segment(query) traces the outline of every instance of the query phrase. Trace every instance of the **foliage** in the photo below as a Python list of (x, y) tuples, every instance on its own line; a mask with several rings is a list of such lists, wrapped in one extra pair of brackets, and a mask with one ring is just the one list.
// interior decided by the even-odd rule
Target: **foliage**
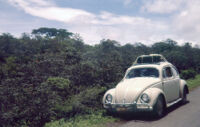
[(67, 79), (62, 78), (58, 77), (51, 77), (53, 78), (48, 78), (46, 83), (50, 86), (51, 86), (53, 90), (56, 90), (60, 92), (61, 91), (63, 91), (68, 92), (69, 90), (70, 85), (70, 81)]
[(181, 71), (181, 76), (180, 74), (181, 78), (185, 79), (189, 79), (193, 78), (194, 79), (197, 73), (193, 70), (192, 69), (186, 70)]
[(195, 79), (188, 79), (187, 81), (187, 85), (188, 85), (190, 90), (191, 90), (199, 86), (200, 86), (200, 75), (198, 75), (200, 74), (196, 75)]
[(61, 119), (60, 120), (48, 123), (45, 124), (45, 127), (104, 127), (105, 125), (105, 123), (112, 122), (118, 121), (116, 120), (118, 119), (108, 116), (104, 116), (102, 111), (98, 112), (96, 112), (92, 114), (88, 115), (80, 115), (73, 118), (67, 119), (69, 120)]
[(66, 107), (71, 107), (71, 110), (68, 111), (72, 114), (71, 115), (81, 114), (80, 113), (84, 114), (85, 113), (89, 113), (96, 110), (101, 108), (102, 97), (105, 92), (106, 89), (103, 87), (94, 87), (92, 88), (88, 88), (85, 90), (84, 90), (78, 94), (76, 95), (71, 96), (71, 98), (70, 98)]
[(79, 114), (84, 114), (93, 112), (97, 110), (101, 109), (101, 96), (102, 98), (104, 91), (105, 93), (105, 88), (98, 87), (94, 87), (92, 88), (88, 88), (79, 93), (80, 94), (68, 96), (69, 98), (62, 100), (62, 102), (56, 105), (55, 104), (55, 109), (57, 116), (57, 118), (67, 117), (71, 117), (76, 115)]
[[(47, 28), (40, 28), (32, 31), (32, 34), (24, 33), (21, 38), (16, 38), (7, 33), (0, 35), (0, 118), (0, 126), (37, 126), (42, 126), (47, 122), (63, 118), (72, 119), (71, 117), (82, 114), (92, 114), (94, 111), (102, 109), (102, 96), (107, 89), (114, 87), (122, 79), (126, 69), (132, 65), (137, 56), (145, 54), (156, 53), (164, 54), (168, 61), (175, 65), (184, 77), (189, 78), (194, 77), (195, 72), (200, 73), (200, 48), (192, 47), (190, 43), (186, 43), (182, 46), (177, 45), (177, 42), (170, 39), (160, 42), (155, 43), (151, 46), (147, 46), (139, 42), (134, 44), (120, 45), (117, 41), (111, 40), (102, 40), (99, 44), (92, 46), (85, 44), (80, 36), (63, 29)], [(83, 121), (88, 122), (85, 118)]]
[(43, 27), (45, 28), (34, 29), (32, 32), (32, 34), (39, 35), (43, 36), (43, 35), (48, 38), (51, 37), (57, 37), (58, 39), (58, 37), (63, 39), (68, 38), (73, 35), (71, 32), (67, 32), (67, 30), (63, 29), (49, 28), (47, 28)]

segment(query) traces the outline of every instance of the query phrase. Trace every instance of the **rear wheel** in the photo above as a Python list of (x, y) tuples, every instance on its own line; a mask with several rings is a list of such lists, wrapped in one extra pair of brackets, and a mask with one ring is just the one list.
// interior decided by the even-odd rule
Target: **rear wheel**
[(164, 115), (165, 111), (165, 109), (164, 100), (162, 96), (159, 96), (156, 103), (155, 104), (153, 110), (153, 112), (156, 118), (160, 118)]
[(181, 103), (184, 104), (187, 102), (187, 93), (186, 88), (184, 88), (182, 98)]

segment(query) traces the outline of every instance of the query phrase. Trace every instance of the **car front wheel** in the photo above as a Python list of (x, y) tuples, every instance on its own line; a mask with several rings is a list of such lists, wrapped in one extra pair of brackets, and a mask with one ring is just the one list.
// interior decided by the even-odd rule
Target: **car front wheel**
[(162, 96), (159, 96), (156, 103), (155, 104), (153, 110), (153, 114), (154, 114), (156, 118), (161, 118), (164, 114), (165, 111), (164, 100)]

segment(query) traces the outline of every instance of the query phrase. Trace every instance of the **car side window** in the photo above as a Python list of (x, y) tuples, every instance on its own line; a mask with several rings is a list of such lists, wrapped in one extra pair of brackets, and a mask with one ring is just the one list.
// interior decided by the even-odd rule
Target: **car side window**
[(163, 78), (169, 78), (173, 76), (173, 75), (172, 71), (170, 67), (167, 67), (163, 69)]

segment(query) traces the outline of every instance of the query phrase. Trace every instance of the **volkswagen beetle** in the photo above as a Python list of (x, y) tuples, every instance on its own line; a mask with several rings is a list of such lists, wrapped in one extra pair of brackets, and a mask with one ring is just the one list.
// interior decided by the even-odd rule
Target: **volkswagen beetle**
[(105, 94), (103, 98), (103, 105), (106, 110), (112, 112), (137, 112), (142, 111), (151, 112), (157, 117), (162, 117), (165, 111), (165, 109), (171, 106), (176, 103), (180, 102), (185, 103), (187, 100), (187, 95), (189, 92), (188, 87), (185, 80), (181, 79), (177, 70), (175, 66), (168, 62), (162, 55), (156, 54), (152, 54), (148, 55), (143, 55), (138, 57), (132, 66), (128, 68), (123, 79), (117, 84), (115, 88), (108, 90)]

